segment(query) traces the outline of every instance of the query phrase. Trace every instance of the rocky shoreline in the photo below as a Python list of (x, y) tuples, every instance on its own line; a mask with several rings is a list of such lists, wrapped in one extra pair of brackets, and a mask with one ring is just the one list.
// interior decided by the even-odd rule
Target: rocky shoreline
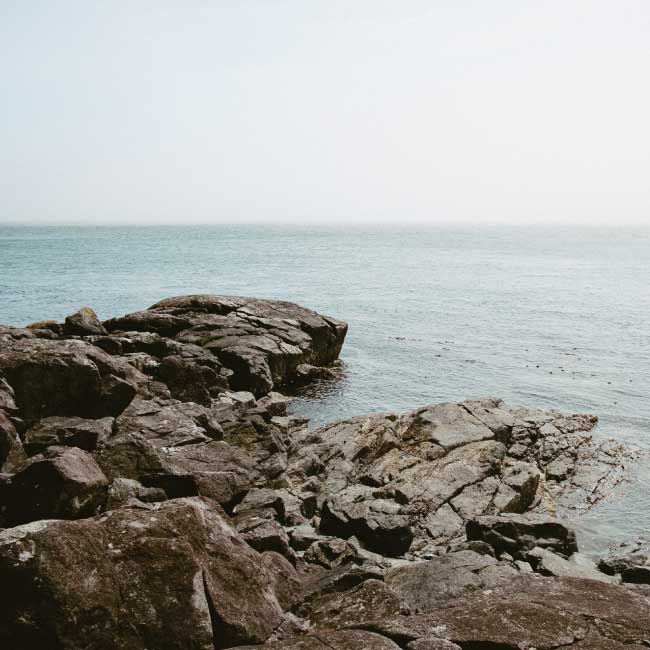
[(579, 552), (570, 517), (608, 496), (623, 479), (634, 452), (614, 442), (591, 438), (596, 417), (509, 407), (496, 398), (430, 405), (406, 413), (355, 417), (312, 429), (305, 419), (287, 414), (288, 394), (332, 374), (347, 331), (346, 323), (287, 302), (216, 296), (184, 296), (161, 301), (147, 310), (102, 322), (86, 307), (59, 323), (45, 320), (24, 328), (0, 327), (0, 645), (7, 649), (105, 650), (265, 648), (294, 650), (591, 649), (650, 647), (650, 548), (640, 545), (595, 562)]

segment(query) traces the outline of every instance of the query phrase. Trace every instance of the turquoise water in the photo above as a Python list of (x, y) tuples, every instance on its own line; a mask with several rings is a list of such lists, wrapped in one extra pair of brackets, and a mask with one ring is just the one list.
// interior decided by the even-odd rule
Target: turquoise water
[[(144, 308), (162, 298), (187, 293), (215, 293), (288, 299), (348, 321), (351, 327), (342, 356), (344, 364), (342, 380), (298, 401), (293, 408), (312, 417), (314, 423), (376, 411), (407, 410), (430, 402), (488, 395), (501, 397), (510, 403), (597, 414), (601, 420), (596, 433), (650, 449), (650, 230), (506, 228), (358, 229), (275, 227), (186, 227), (83, 228), (75, 227), (0, 227), (0, 323), (18, 325), (46, 318), (60, 319), (80, 306), (90, 305), (104, 318)], [(644, 466), (635, 469), (635, 482), (581, 520), (583, 547), (600, 549), (612, 539), (650, 532), (650, 471)]]

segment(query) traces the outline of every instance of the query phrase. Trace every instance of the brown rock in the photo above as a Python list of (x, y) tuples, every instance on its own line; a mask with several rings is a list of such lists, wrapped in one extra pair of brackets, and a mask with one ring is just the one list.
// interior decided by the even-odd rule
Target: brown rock
[(6, 521), (13, 526), (41, 519), (74, 519), (91, 516), (105, 503), (107, 492), (108, 480), (91, 455), (77, 448), (71, 447), (51, 447), (44, 454), (33, 457), (12, 477), (11, 486), (7, 499)]
[[(176, 650), (180, 648), (209, 650), (265, 641), (282, 619), (282, 609), (274, 591), (275, 578), (260, 556), (239, 538), (217, 506), (200, 499), (179, 499), (142, 509), (122, 508), (94, 518), (74, 522), (58, 521), (36, 522), (0, 532), (0, 645), (15, 650), (31, 650), (35, 648), (120, 648), (124, 650)], [(285, 562), (282, 569), (289, 574), (294, 570)]]

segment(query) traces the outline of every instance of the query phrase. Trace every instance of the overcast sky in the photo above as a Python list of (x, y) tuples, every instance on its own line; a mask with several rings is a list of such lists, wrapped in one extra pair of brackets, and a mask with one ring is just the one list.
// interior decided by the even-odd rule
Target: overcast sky
[(178, 222), (431, 223), (472, 221), (617, 223), (650, 221), (650, 2), (646, 0), (174, 0), (0, 0), (0, 222), (167, 223)]

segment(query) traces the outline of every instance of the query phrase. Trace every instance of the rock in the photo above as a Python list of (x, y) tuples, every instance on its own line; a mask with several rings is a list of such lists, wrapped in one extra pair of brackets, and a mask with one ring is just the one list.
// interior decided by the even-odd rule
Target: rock
[(238, 505), (234, 509), (235, 514), (244, 513), (248, 511), (256, 511), (262, 509), (272, 509), (279, 521), (283, 522), (285, 518), (285, 505), (281, 495), (274, 490), (267, 488), (260, 489), (254, 488), (249, 491)]
[(169, 388), (172, 396), (183, 401), (192, 401), (200, 404), (209, 405), (210, 401), (228, 388), (228, 379), (220, 373), (221, 365), (214, 359), (206, 360), (202, 358), (187, 359), (177, 355), (169, 355), (162, 360), (157, 371), (157, 375)]
[(76, 312), (66, 317), (63, 328), (63, 333), (67, 335), (78, 335), (82, 336), (93, 335), (105, 335), (108, 333), (99, 320), (95, 312), (89, 307), (82, 307)]
[[(398, 646), (389, 639), (373, 633), (354, 630), (341, 630), (337, 631), (330, 631), (316, 635), (312, 635), (265, 644), (262, 648), (268, 650), (400, 650)], [(260, 646), (244, 646), (237, 650), (260, 650)]]
[(356, 626), (387, 636), (402, 645), (433, 636), (442, 637), (464, 648), (497, 648), (505, 650), (532, 650), (536, 648), (552, 648), (577, 647), (589, 634), (589, 641), (582, 644), (583, 648), (642, 648), (643, 639), (648, 639), (650, 634), (650, 620), (647, 615), (650, 598), (622, 587), (580, 578), (548, 578), (532, 575), (521, 575), (494, 589), (476, 592), (449, 605), (424, 614), (395, 617)]
[(50, 416), (41, 420), (34, 426), (27, 430), (24, 436), (24, 446), (27, 452), (31, 456), (42, 452), (47, 448), (54, 445), (78, 447), (87, 451), (92, 451), (106, 442), (113, 432), (115, 425), (115, 419), (111, 417), (96, 419), (90, 419), (75, 417)]
[(91, 516), (105, 503), (108, 483), (107, 479), (91, 455), (77, 448), (67, 447), (51, 447), (44, 454), (33, 457), (13, 476), (7, 504), (6, 518), (9, 525), (13, 526), (41, 519), (74, 519)]
[(547, 516), (534, 513), (525, 514), (502, 514), (498, 516), (486, 516), (473, 518), (467, 522), (467, 539), (487, 542), (493, 547), (497, 555), (506, 552), (518, 559), (526, 559), (526, 553), (536, 547), (551, 550), (567, 557), (574, 553), (578, 550), (574, 531), (557, 520)]
[(265, 569), (269, 579), (269, 585), (272, 592), (283, 610), (288, 610), (294, 608), (302, 600), (302, 582), (300, 577), (290, 562), (280, 554), (272, 551), (268, 551), (261, 553), (262, 564)]
[(597, 581), (613, 583), (618, 582), (611, 577), (599, 571), (595, 563), (589, 558), (579, 553), (573, 553), (567, 560), (547, 549), (536, 547), (527, 553), (527, 557), (536, 572), (547, 576), (588, 578)]
[(406, 650), (462, 650), (461, 647), (446, 640), (434, 637), (425, 637), (411, 642), (406, 645)]
[[(155, 333), (174, 340), (181, 355), (190, 345), (194, 353), (181, 359), (162, 360), (161, 377), (169, 384), (173, 395), (185, 399), (189, 396), (184, 390), (194, 390), (192, 398), (206, 404), (207, 399), (227, 387), (237, 390), (251, 390), (257, 397), (269, 393), (273, 388), (288, 384), (297, 376), (297, 367), (305, 363), (320, 367), (331, 363), (338, 357), (347, 329), (346, 324), (287, 302), (260, 300), (248, 298), (196, 295), (166, 299), (143, 311), (107, 321), (103, 324), (110, 333), (135, 331)], [(223, 374), (215, 368), (215, 363), (228, 370), (227, 386), (223, 385)], [(188, 379), (184, 382), (178, 380), (179, 373)]]
[(313, 626), (319, 629), (337, 629), (354, 627), (360, 623), (366, 623), (370, 620), (379, 620), (406, 612), (398, 595), (388, 586), (380, 580), (370, 579), (345, 592), (333, 595), (313, 609), (310, 619)]
[[(169, 501), (144, 509), (122, 508), (91, 519), (76, 521), (40, 521), (0, 532), (0, 644), (13, 650), (30, 650), (34, 648), (122, 648), (126, 650), (193, 648), (201, 650), (264, 642), (282, 620), (282, 610), (273, 587), (277, 579), (260, 556), (239, 538), (217, 506), (199, 498)], [(286, 562), (283, 570), (294, 571)]]
[(285, 557), (295, 564), (296, 560), (295, 554), (289, 545), (289, 538), (283, 527), (275, 519), (276, 512), (267, 508), (260, 510), (250, 510), (233, 518), (233, 523), (242, 538), (253, 548), (259, 552), (274, 551)]
[(13, 389), (16, 402), (22, 417), (31, 422), (53, 415), (91, 417), (115, 416), (123, 411), (135, 395), (136, 387), (131, 377), (134, 371), (124, 362), (108, 355), (96, 347), (79, 340), (60, 341), (25, 338), (16, 340), (0, 348), (0, 369)]
[(152, 503), (166, 500), (167, 496), (163, 489), (157, 488), (147, 488), (135, 480), (122, 478), (115, 478), (108, 488), (106, 510), (113, 510), (128, 504), (133, 499), (146, 503)]
[(488, 555), (482, 555), (467, 550), (443, 555), (424, 562), (416, 562), (387, 571), (384, 578), (386, 583), (413, 611), (426, 612), (453, 602), (468, 593), (485, 587), (485, 582), (481, 576), (481, 570), (497, 565), (497, 560)]
[(304, 576), (302, 590), (303, 595), (300, 613), (308, 616), (314, 603), (323, 602), (330, 599), (332, 594), (345, 592), (370, 579), (383, 580), (383, 570), (379, 567), (365, 564), (360, 566), (355, 564), (343, 564), (330, 570), (323, 570)]
[(320, 529), (321, 533), (346, 538), (356, 536), (366, 545), (369, 550), (393, 557), (402, 555), (409, 549), (413, 536), (407, 517), (401, 514), (399, 504), (385, 499), (374, 499), (360, 500), (357, 496), (353, 502), (345, 491), (326, 500), (322, 508)]
[(612, 553), (607, 557), (600, 560), (598, 567), (601, 571), (610, 576), (620, 575), (622, 582), (638, 584), (650, 584), (650, 544), (646, 541), (640, 540), (622, 545), (618, 552)]
[(5, 411), (0, 410), (0, 472), (15, 472), (23, 465), (27, 458), (26, 454), (13, 422), (10, 420)]
[[(369, 551), (395, 557), (407, 553), (412, 560), (442, 553), (451, 544), (463, 541), (465, 523), (474, 517), (505, 512), (523, 513), (532, 510), (542, 513), (563, 506), (567, 499), (564, 482), (542, 480), (547, 465), (554, 457), (551, 447), (576, 450), (588, 447), (595, 454), (596, 462), (580, 459), (576, 466), (590, 465), (580, 492), (590, 504), (592, 495), (601, 493), (600, 486), (610, 473), (619, 476), (624, 464), (623, 457), (615, 453), (610, 457), (585, 434), (594, 424), (594, 419), (579, 415), (567, 417), (560, 414), (524, 409), (509, 409), (498, 399), (485, 399), (435, 405), (400, 415), (391, 414), (352, 418), (319, 428), (292, 431), (287, 449), (287, 467), (283, 474), (290, 482), (289, 489), (306, 499), (306, 485), (315, 508), (308, 517), (319, 516), (321, 534), (344, 538), (357, 537), (363, 547)], [(521, 458), (512, 457), (511, 450), (516, 444), (526, 451)], [(572, 474), (571, 485), (580, 472)]]
[(338, 566), (350, 563), (362, 564), (363, 562), (361, 557), (355, 546), (340, 538), (332, 537), (314, 541), (305, 551), (303, 558), (306, 562), (317, 564), (329, 570)]

